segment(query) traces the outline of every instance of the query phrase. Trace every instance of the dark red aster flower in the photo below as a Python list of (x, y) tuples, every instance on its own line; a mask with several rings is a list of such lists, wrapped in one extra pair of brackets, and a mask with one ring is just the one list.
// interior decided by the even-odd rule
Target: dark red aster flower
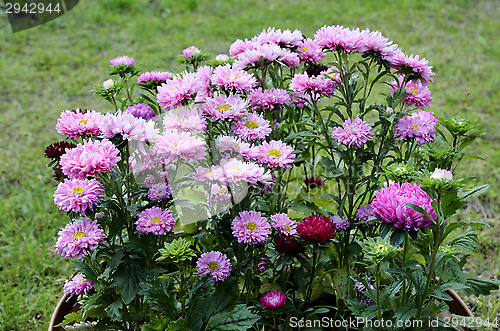
[(297, 227), (297, 231), (300, 237), (304, 240), (316, 242), (322, 244), (324, 244), (326, 240), (333, 238), (335, 234), (335, 226), (331, 220), (327, 217), (320, 215), (313, 215), (303, 219)]
[(55, 170), (53, 176), (56, 181), (60, 181), (65, 178), (64, 174), (62, 173), (62, 169), (60, 165), (57, 168), (57, 170)]
[(301, 243), (296, 240), (295, 237), (287, 235), (281, 234), (279, 234), (274, 240), (275, 249), (281, 254), (286, 255), (296, 255), (305, 251), (305, 250)]
[(323, 65), (315, 64), (313, 64), (306, 69), (307, 74), (311, 77), (320, 75), (321, 72), (328, 70), (328, 67)]
[(310, 188), (308, 189), (312, 189), (323, 186), (324, 184), (321, 178), (319, 177), (309, 177), (305, 179), (304, 178), (304, 183)]
[(65, 154), (66, 149), (70, 149), (76, 147), (76, 145), (70, 142), (62, 141), (60, 141), (52, 144), (46, 147), (44, 155), (48, 158), (53, 159), (58, 159), (64, 154)]

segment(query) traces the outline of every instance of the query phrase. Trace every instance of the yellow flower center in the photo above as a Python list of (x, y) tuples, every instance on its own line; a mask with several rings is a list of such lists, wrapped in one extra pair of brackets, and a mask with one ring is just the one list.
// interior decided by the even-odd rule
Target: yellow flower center
[(416, 88), (414, 87), (409, 86), (410, 90), (410, 92), (411, 92), (418, 95), (418, 92)]
[(268, 155), (271, 156), (278, 158), (281, 157), (282, 154), (280, 150), (273, 148), (271, 150), (270, 148), (267, 152)]
[(82, 187), (78, 186), (79, 187), (75, 187), (73, 190), (73, 194), (79, 194), (79, 195), (84, 193), (84, 191)]
[(285, 228), (285, 230), (286, 232), (290, 232), (291, 230), (290, 226), (287, 224)]
[(219, 267), (219, 263), (215, 261), (212, 261), (208, 263), (208, 269), (212, 271), (214, 271), (218, 269)]
[(77, 232), (75, 233), (74, 233), (72, 237), (73, 241), (75, 241), (79, 239), (77, 238), (86, 237), (87, 237), (87, 234), (84, 232)]
[(216, 192), (219, 194), (227, 193), (229, 191), (227, 189), (223, 188), (220, 189)]
[(417, 130), (418, 126), (416, 123), (415, 125), (411, 126), (414, 130), (415, 132)]
[(251, 129), (255, 129), (259, 127), (258, 123), (255, 121), (247, 121), (245, 124), (246, 127)]
[(179, 120), (179, 123), (185, 122), (183, 121), (187, 120), (187, 117), (181, 117), (183, 118), (179, 118), (178, 122)]
[(161, 222), (161, 219), (158, 217), (153, 217), (151, 220), (152, 223), (157, 224)]
[(79, 121), (79, 125), (83, 123), (85, 125), (87, 125), (88, 120), (83, 119)]
[(306, 47), (305, 46), (302, 50), (302, 52), (304, 52), (310, 49)]
[(256, 228), (258, 228), (256, 224), (252, 222), (250, 222), (245, 226), (246, 228), (247, 229), (253, 232), (254, 231), (258, 229)]
[(228, 111), (232, 108), (231, 107), (229, 104), (224, 104), (217, 107), (218, 112), (219, 111), (223, 113), (223, 112)]

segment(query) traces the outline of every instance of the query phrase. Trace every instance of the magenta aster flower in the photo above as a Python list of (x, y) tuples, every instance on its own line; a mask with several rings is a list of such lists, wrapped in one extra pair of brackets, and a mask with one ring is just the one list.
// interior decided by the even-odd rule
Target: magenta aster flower
[(145, 210), (138, 215), (138, 220), (133, 224), (137, 225), (137, 231), (146, 234), (163, 235), (168, 232), (169, 232), (175, 227), (176, 223), (172, 211), (168, 209), (164, 209), (157, 207), (152, 207)]
[[(375, 198), (371, 204), (374, 216), (381, 220), (389, 223), (393, 223), (395, 227), (407, 231), (418, 231), (419, 228), (428, 227), (432, 227), (437, 217), (435, 212), (431, 204), (432, 200), (429, 196), (420, 186), (415, 183), (393, 183), (377, 192)], [(407, 203), (411, 203), (419, 206), (425, 210), (433, 219), (433, 220), (414, 210), (403, 205)]]
[(231, 91), (235, 90), (239, 93), (243, 93), (245, 91), (250, 91), (258, 85), (256, 78), (252, 75), (240, 69), (235, 68), (231, 68), (231, 64), (226, 64), (228, 65), (216, 67), (213, 72), (212, 79), (212, 83), (218, 87), (227, 91)]
[(314, 99), (318, 98), (322, 95), (329, 97), (333, 96), (336, 89), (338, 85), (336, 81), (331, 79), (319, 76), (315, 77), (316, 76), (309, 77), (307, 73), (295, 75), (292, 79), (289, 86), (292, 91), (299, 93), (308, 93), (312, 95)]
[(258, 244), (267, 241), (270, 233), (270, 226), (268, 222), (259, 212), (251, 211), (242, 211), (232, 222), (232, 231), (233, 235), (238, 239), (238, 242), (243, 242), (249, 244)]
[(173, 76), (170, 72), (162, 71), (154, 71), (150, 72), (145, 72), (139, 76), (137, 80), (137, 84), (152, 82), (156, 82), (157, 83), (161, 82), (165, 82), (173, 77)]
[(270, 168), (274, 169), (278, 167), (280, 168), (289, 169), (291, 168), (295, 158), (295, 154), (293, 154), (293, 148), (287, 145), (280, 141), (273, 140), (268, 143), (264, 141), (259, 147), (259, 153), (257, 157), (260, 163), (267, 164)]
[(320, 47), (330, 49), (335, 52), (339, 50), (339, 48), (348, 52), (354, 51), (358, 51), (363, 45), (363, 36), (359, 29), (352, 30), (348, 28), (341, 26), (324, 26), (318, 30), (315, 34), (315, 41)]
[(166, 131), (157, 138), (156, 141), (155, 152), (167, 162), (176, 162), (178, 158), (182, 158), (185, 162), (201, 160), (205, 158), (206, 154), (206, 148), (205, 141), (200, 138), (194, 136), (189, 132), (180, 132), (176, 130)]
[(66, 154), (61, 156), (60, 164), (63, 172), (68, 178), (76, 178), (83, 179), (87, 176), (97, 177), (100, 172), (105, 172), (112, 171), (114, 166), (120, 161), (119, 151), (109, 140), (105, 139), (101, 141), (94, 141), (90, 140), (86, 141), (82, 144), (78, 144), (77, 147), (67, 150)]
[(62, 183), (59, 184), (54, 194), (54, 202), (60, 210), (67, 211), (71, 211), (84, 213), (87, 209), (92, 210), (95, 206), (99, 204), (99, 199), (103, 198), (104, 192), (99, 182), (93, 179), (90, 180), (86, 179), (75, 179), (67, 179)]
[(299, 45), (304, 38), (301, 31), (297, 30), (292, 31), (288, 29), (282, 31), (273, 27), (269, 27), (267, 30), (263, 30), (260, 34), (253, 39), (256, 42), (260, 44), (267, 44), (269, 43), (278, 45), (283, 47), (292, 48)]
[(94, 283), (89, 281), (88, 280), (84, 278), (82, 274), (79, 274), (75, 276), (70, 280), (65, 282), (65, 284), (63, 290), (64, 293), (70, 295), (82, 296), (86, 294), (92, 290), (93, 288)]
[(394, 53), (392, 61), (391, 66), (397, 69), (395, 74), (412, 74), (417, 75), (417, 79), (425, 86), (427, 86), (429, 82), (433, 82), (432, 76), (435, 74), (432, 71), (432, 66), (429, 66), (428, 62), (425, 58), (419, 59), (419, 55), (415, 55), (406, 56), (402, 51), (398, 51)]
[(100, 134), (100, 124), (104, 115), (92, 110), (85, 110), (77, 109), (75, 110), (66, 110), (62, 112), (60, 117), (57, 122), (56, 129), (59, 134), (66, 135), (71, 138), (78, 138), (81, 136), (96, 136)]
[(195, 46), (193, 45), (188, 47), (183, 50), (182, 51), (183, 56), (187, 59), (189, 59), (194, 56), (200, 54), (201, 51)]
[(289, 218), (286, 213), (279, 213), (281, 214), (276, 214), (271, 216), (270, 219), (275, 223), (272, 223), (272, 227), (277, 230), (282, 234), (290, 236), (292, 236), (296, 234), (297, 223)]
[(335, 215), (331, 217), (330, 218), (335, 228), (335, 231), (347, 230), (350, 226), (350, 223), (345, 216), (342, 217), (338, 215)]
[(271, 291), (267, 292), (261, 296), (260, 301), (261, 305), (265, 308), (267, 308), (274, 309), (285, 305), (286, 303), (287, 298), (285, 293), (284, 292), (275, 290), (276, 291)]
[(235, 123), (232, 128), (232, 131), (241, 138), (244, 139), (254, 140), (257, 139), (263, 139), (269, 135), (272, 131), (269, 121), (262, 117), (264, 116), (253, 113), (249, 113), (246, 118), (242, 118)]
[(349, 118), (343, 123), (342, 127), (338, 127), (334, 129), (332, 133), (332, 137), (342, 144), (349, 146), (354, 146), (355, 148), (359, 148), (363, 146), (368, 141), (372, 138), (373, 134), (372, 134), (370, 126), (364, 121), (357, 117), (353, 121)]
[(326, 55), (327, 54), (323, 52), (321, 47), (313, 40), (309, 38), (305, 40), (304, 40), (302, 44), (297, 48), (298, 56), (302, 61), (306, 61), (307, 60), (316, 63), (323, 59)]
[(249, 105), (247, 101), (241, 98), (240, 96), (231, 94), (228, 97), (222, 94), (216, 93), (213, 97), (205, 99), (205, 102), (201, 106), (204, 113), (207, 116), (213, 121), (220, 119), (237, 119), (244, 115), (248, 113), (247, 109)]
[(372, 31), (372, 32), (368, 29), (361, 31), (362, 37), (362, 42), (359, 49), (360, 54), (371, 51), (379, 55), (381, 59), (388, 61), (392, 61), (394, 55), (397, 49), (398, 45), (394, 44), (382, 35), (380, 31)]
[(365, 222), (365, 224), (376, 224), (381, 222), (367, 222), (368, 220), (374, 216), (373, 213), (373, 209), (370, 203), (367, 205), (360, 205), (355, 215), (360, 222)]
[(397, 123), (394, 127), (394, 137), (403, 140), (409, 138), (414, 138), (417, 142), (419, 146), (427, 142), (434, 142), (434, 136), (437, 132), (435, 127), (439, 119), (433, 116), (433, 112), (420, 111), (412, 114), (404, 116), (403, 118), (399, 119)]
[(170, 111), (165, 114), (163, 120), (163, 125), (166, 130), (192, 131), (197, 132), (205, 132), (207, 122), (198, 112), (196, 108), (190, 110), (189, 108), (185, 107), (181, 107), (176, 111)]
[(197, 82), (196, 87), (197, 94), (196, 92), (195, 102), (198, 103), (203, 102), (206, 98), (211, 97), (212, 93), (211, 78), (212, 78), (213, 68), (207, 65), (199, 68), (196, 73), (196, 78)]
[(83, 218), (81, 222), (77, 221), (69, 224), (58, 233), (59, 237), (55, 247), (57, 253), (64, 257), (72, 258), (77, 257), (81, 259), (83, 255), (87, 255), (89, 251), (95, 250), (99, 244), (105, 243), (106, 236), (100, 227), (97, 221), (93, 221)]
[[(405, 85), (405, 91), (410, 94), (410, 95), (401, 100), (405, 103), (405, 106), (412, 105), (418, 108), (425, 108), (430, 107), (430, 102), (432, 101), (431, 92), (427, 86), (423, 85), (420, 81), (416, 80), (412, 80)], [(398, 84), (395, 80), (390, 83), (393, 88), (390, 92), (392, 96), (398, 89)], [(399, 86), (403, 85), (404, 77), (398, 77), (399, 82)]]
[(160, 106), (162, 106), (164, 110), (171, 110), (182, 105), (182, 101), (191, 100), (197, 91), (197, 80), (196, 73), (185, 73), (181, 76), (177, 75), (172, 78), (173, 79), (167, 81), (160, 86), (158, 88), (157, 100)]
[(274, 238), (274, 247), (276, 251), (282, 255), (290, 255), (295, 256), (306, 251), (304, 247), (294, 236), (281, 233)]
[(198, 274), (203, 275), (211, 274), (212, 281), (224, 281), (230, 274), (231, 269), (231, 265), (230, 261), (226, 255), (220, 252), (216, 251), (212, 251), (201, 254), (203, 255), (197, 260)]
[(324, 244), (326, 240), (333, 238), (335, 234), (335, 226), (331, 220), (327, 217), (320, 215), (313, 215), (303, 219), (297, 226), (297, 231), (299, 235), (303, 240), (316, 242), (322, 244)]
[(308, 186), (309, 189), (315, 189), (315, 188), (323, 186), (324, 184), (323, 180), (319, 177), (309, 177), (304, 179), (304, 183)]
[(250, 92), (247, 99), (250, 104), (254, 110), (259, 109), (272, 109), (276, 107), (280, 108), (287, 103), (290, 99), (290, 97), (286, 90), (273, 88), (270, 90), (263, 90), (260, 87)]
[(110, 61), (111, 66), (115, 67), (121, 65), (127, 66), (131, 66), (135, 64), (135, 59), (128, 56), (119, 56), (111, 60)]
[(147, 120), (155, 117), (156, 113), (153, 108), (146, 104), (142, 103), (138, 103), (130, 106), (126, 108), (125, 113), (129, 113), (138, 118), (142, 118)]
[(167, 199), (172, 193), (171, 187), (166, 183), (164, 182), (160, 182), (162, 183), (157, 183), (152, 185), (152, 186), (148, 191), (148, 198), (151, 200), (162, 201)]

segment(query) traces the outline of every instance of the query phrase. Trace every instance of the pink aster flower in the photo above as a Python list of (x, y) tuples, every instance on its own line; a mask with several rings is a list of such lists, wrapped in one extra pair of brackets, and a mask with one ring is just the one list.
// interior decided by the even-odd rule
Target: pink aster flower
[(65, 154), (61, 156), (60, 163), (63, 173), (69, 178), (76, 178), (83, 179), (89, 176), (97, 177), (100, 172), (105, 172), (112, 171), (114, 166), (120, 161), (119, 151), (108, 139), (104, 139), (101, 141), (94, 141), (90, 140), (86, 141), (82, 144), (78, 144), (77, 147), (67, 150)]
[(176, 162), (179, 157), (188, 162), (191, 161), (195, 161), (204, 159), (206, 155), (206, 146), (204, 140), (193, 135), (189, 132), (180, 132), (176, 130), (166, 131), (156, 138), (155, 152), (167, 162)]
[(137, 225), (137, 231), (146, 234), (163, 235), (171, 231), (175, 227), (176, 223), (172, 211), (168, 209), (164, 209), (157, 207), (152, 207), (145, 210), (138, 215), (138, 220), (133, 224)]
[(300, 93), (309, 93), (316, 99), (319, 95), (323, 95), (327, 97), (333, 96), (336, 89), (338, 85), (335, 80), (329, 79), (320, 76), (314, 77), (316, 76), (309, 77), (307, 73), (298, 74), (293, 77), (289, 85), (290, 89), (295, 92)]
[(245, 182), (253, 184), (261, 183), (267, 185), (273, 182), (272, 176), (269, 170), (266, 171), (264, 168), (252, 162), (246, 162), (236, 159), (222, 161), (221, 165), (213, 169), (215, 179), (223, 183), (236, 184), (241, 184), (241, 182)]
[(244, 115), (248, 113), (247, 109), (249, 105), (247, 101), (241, 98), (240, 96), (231, 94), (228, 96), (219, 93), (215, 93), (213, 97), (205, 99), (204, 103), (200, 105), (205, 115), (209, 117), (213, 121), (221, 119), (237, 119)]
[(281, 31), (281, 29), (277, 29), (273, 27), (269, 27), (267, 30), (263, 30), (255, 39), (258, 43), (263, 44), (272, 43), (283, 47), (287, 47), (291, 48), (292, 47), (297, 46), (301, 43), (304, 38), (301, 31), (297, 30), (292, 31), (288, 29)]
[(100, 124), (104, 115), (92, 110), (85, 110), (78, 109), (74, 110), (66, 110), (62, 112), (60, 117), (57, 122), (56, 128), (58, 133), (62, 135), (67, 135), (71, 138), (78, 138), (81, 136), (96, 136), (100, 134)]
[(146, 104), (142, 103), (138, 103), (127, 107), (124, 113), (129, 113), (138, 118), (149, 119), (156, 117), (156, 113), (153, 109), (153, 108)]
[(360, 54), (371, 51), (379, 55), (381, 59), (388, 61), (392, 61), (394, 55), (397, 49), (398, 45), (390, 41), (382, 35), (380, 31), (372, 31), (372, 32), (368, 29), (361, 31), (362, 37), (362, 42), (359, 49)]
[(290, 96), (286, 90), (273, 88), (270, 90), (262, 90), (260, 87), (250, 92), (247, 99), (250, 104), (254, 110), (259, 109), (272, 109), (276, 107), (281, 108), (290, 100)]
[(304, 184), (310, 189), (315, 189), (324, 185), (322, 178), (318, 177), (309, 177), (304, 179)]
[(260, 163), (267, 164), (270, 168), (274, 169), (278, 167), (280, 168), (289, 169), (291, 168), (295, 158), (295, 154), (293, 154), (293, 148), (287, 145), (280, 141), (273, 140), (268, 143), (264, 141), (259, 147), (259, 153), (257, 157)]
[(239, 138), (230, 136), (223, 136), (219, 138), (217, 146), (219, 151), (225, 156), (241, 156), (245, 159), (248, 160), (256, 158), (258, 153), (258, 147), (253, 147), (248, 143), (243, 141)]
[(262, 115), (260, 115), (253, 113), (249, 113), (246, 118), (242, 118), (235, 123), (232, 128), (232, 131), (241, 138), (244, 139), (254, 140), (257, 139), (263, 139), (269, 135), (272, 130), (269, 121), (264, 119)]
[(431, 174), (430, 178), (440, 180), (449, 181), (453, 179), (453, 175), (451, 171), (445, 169), (435, 168), (434, 172)]
[(88, 280), (84, 278), (82, 274), (79, 274), (75, 276), (70, 280), (65, 282), (65, 284), (63, 290), (64, 293), (70, 295), (82, 296), (86, 294), (92, 290), (93, 288), (94, 283), (89, 281)]
[(270, 225), (266, 219), (259, 212), (251, 211), (242, 211), (232, 222), (232, 231), (233, 235), (238, 239), (238, 242), (243, 242), (249, 244), (258, 244), (267, 241), (270, 233)]
[(273, 309), (278, 308), (285, 305), (286, 303), (287, 298), (285, 293), (284, 292), (275, 290), (276, 291), (271, 291), (267, 292), (260, 297), (260, 302), (263, 307)]
[(372, 138), (373, 134), (372, 134), (370, 126), (364, 121), (357, 117), (353, 121), (349, 118), (343, 123), (342, 127), (338, 127), (334, 129), (332, 133), (332, 137), (342, 144), (349, 146), (354, 146), (355, 148), (359, 148), (363, 146), (368, 141)]
[[(431, 92), (427, 86), (423, 85), (420, 81), (416, 80), (412, 80), (407, 83), (405, 87), (405, 91), (410, 94), (410, 95), (401, 100), (405, 103), (405, 106), (412, 105), (418, 108), (425, 108), (430, 107), (430, 102), (432, 101)], [(398, 85), (401, 87), (404, 81), (404, 77), (398, 77), (399, 84), (395, 81), (391, 81), (390, 84), (392, 87), (389, 94), (393, 95), (398, 89)]]
[(297, 229), (297, 223), (289, 218), (286, 213), (282, 213), (280, 214), (276, 214), (271, 216), (270, 219), (275, 223), (272, 223), (272, 227), (280, 232), (281, 234), (291, 236), (297, 234), (296, 227)]
[[(420, 186), (415, 183), (393, 183), (377, 192), (375, 198), (371, 204), (374, 216), (388, 223), (393, 223), (395, 227), (407, 231), (418, 231), (419, 228), (428, 227), (432, 227), (437, 216), (431, 204), (432, 200), (429, 196)], [(412, 203), (424, 209), (433, 219), (431, 219), (418, 212), (404, 205), (408, 203)]]
[(165, 182), (161, 182), (159, 183), (153, 184), (149, 190), (148, 191), (148, 199), (153, 200), (155, 200), (159, 202), (165, 200), (172, 194), (172, 190), (170, 186), (166, 183)]
[(137, 84), (139, 84), (149, 82), (165, 82), (173, 77), (173, 76), (170, 72), (162, 71), (154, 71), (150, 72), (145, 72), (140, 75), (137, 80)]
[(197, 132), (205, 132), (207, 124), (206, 120), (199, 114), (197, 108), (190, 109), (186, 107), (181, 107), (176, 111), (171, 111), (166, 113), (163, 119), (163, 125), (166, 130), (192, 131)]
[[(366, 286), (361, 282), (357, 282), (354, 284), (354, 288), (356, 292), (356, 296), (366, 305), (368, 306), (376, 304), (374, 300), (373, 300), (365, 294), (367, 290)], [(376, 285), (374, 284), (370, 284), (371, 279), (367, 279), (368, 285), (370, 290), (376, 290)]]
[(358, 51), (362, 47), (363, 37), (362, 33), (358, 29), (352, 30), (348, 28), (341, 26), (324, 26), (318, 30), (315, 34), (315, 41), (320, 47), (330, 49), (333, 51), (338, 51), (339, 48), (348, 52), (354, 51)]
[(152, 141), (159, 131), (154, 128), (154, 122), (147, 121), (142, 118), (135, 117), (132, 113), (118, 111), (115, 113), (109, 113), (105, 115), (101, 123), (101, 131), (104, 138), (110, 139), (120, 134), (123, 140), (148, 141)]
[(335, 215), (331, 217), (330, 218), (330, 219), (333, 224), (335, 228), (335, 231), (347, 230), (350, 226), (350, 223), (345, 216)]
[(200, 258), (197, 261), (198, 275), (204, 275), (211, 274), (212, 281), (224, 281), (230, 274), (231, 269), (231, 265), (230, 261), (226, 255), (220, 252), (216, 251), (210, 251), (202, 254)]
[(229, 54), (234, 57), (235, 57), (239, 54), (245, 52), (246, 50), (253, 49), (258, 43), (251, 41), (247, 39), (244, 41), (240, 39), (238, 39), (230, 46), (229, 50)]
[(183, 50), (182, 51), (183, 56), (187, 59), (191, 58), (193, 56), (200, 54), (201, 51), (195, 46), (193, 45), (188, 47)]
[(302, 44), (298, 46), (297, 51), (298, 56), (300, 60), (305, 61), (307, 60), (316, 63), (323, 59), (326, 55), (327, 54), (323, 52), (321, 47), (313, 40), (309, 38), (305, 40), (304, 40)]
[(119, 56), (111, 60), (110, 61), (111, 66), (115, 67), (120, 65), (131, 66), (135, 64), (135, 59), (128, 56)]
[[(290, 103), (300, 108), (302, 108), (306, 106), (312, 102), (313, 98), (310, 93), (299, 92), (295, 92), (291, 94)], [(314, 95), (314, 100), (319, 103), (322, 99), (320, 95)]]
[(212, 93), (211, 78), (212, 78), (213, 68), (207, 65), (199, 68), (196, 73), (196, 88), (197, 94), (196, 92), (195, 102), (200, 103), (198, 102), (203, 102), (206, 98), (211, 97)]
[(367, 205), (360, 205), (355, 215), (360, 222), (364, 222), (366, 224), (375, 224), (380, 222), (367, 222), (369, 219), (373, 217), (373, 209), (370, 203)]
[(258, 85), (256, 78), (252, 75), (240, 69), (235, 68), (231, 68), (231, 64), (226, 64), (228, 65), (216, 67), (213, 72), (212, 79), (212, 83), (218, 87), (227, 91), (231, 91), (235, 90), (239, 93), (243, 93), (245, 91), (250, 91)]
[(219, 203), (230, 202), (231, 200), (231, 194), (228, 189), (227, 186), (223, 185), (213, 184), (210, 188), (209, 195), (207, 192), (206, 194), (209, 199), (209, 201), (215, 203)]
[(99, 199), (103, 198), (104, 194), (104, 191), (99, 182), (93, 179), (78, 179), (68, 179), (59, 184), (54, 194), (54, 202), (60, 210), (67, 211), (71, 211), (84, 213), (87, 209), (92, 210), (95, 206), (99, 204)]
[(411, 74), (416, 75), (418, 80), (424, 85), (427, 86), (429, 82), (433, 82), (432, 76), (435, 74), (432, 71), (432, 66), (429, 66), (428, 62), (425, 58), (419, 59), (418, 55), (413, 55), (407, 56), (401, 51), (396, 51), (393, 55), (391, 66), (396, 69), (396, 74)]
[(171, 110), (177, 107), (181, 106), (183, 101), (189, 100), (193, 99), (194, 94), (197, 92), (197, 86), (198, 82), (196, 78), (196, 73), (185, 73), (181, 76), (177, 75), (160, 86), (158, 88), (157, 100), (160, 106), (162, 106), (164, 110)]
[(87, 255), (89, 251), (95, 250), (99, 244), (105, 243), (106, 236), (96, 221), (92, 221), (84, 218), (81, 222), (77, 221), (69, 224), (58, 233), (59, 237), (55, 247), (57, 253), (64, 257), (72, 258), (77, 257), (81, 259), (83, 255)]
[(435, 127), (439, 119), (433, 116), (433, 112), (420, 111), (404, 117), (398, 120), (397, 124), (394, 126), (395, 138), (402, 140), (409, 138), (415, 138), (419, 146), (427, 142), (431, 142), (435, 141), (433, 136), (438, 132)]

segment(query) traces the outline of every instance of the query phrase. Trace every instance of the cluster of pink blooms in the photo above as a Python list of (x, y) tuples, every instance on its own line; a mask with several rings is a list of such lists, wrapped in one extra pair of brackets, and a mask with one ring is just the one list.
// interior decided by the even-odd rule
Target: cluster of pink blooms
[(146, 234), (163, 235), (171, 231), (175, 227), (176, 223), (174, 216), (172, 211), (168, 209), (164, 209), (157, 207), (152, 207), (145, 210), (138, 215), (138, 220), (134, 223), (137, 227), (137, 231)]
[(86, 294), (92, 290), (93, 288), (94, 283), (89, 281), (88, 280), (84, 278), (82, 274), (79, 274), (75, 276), (70, 280), (65, 282), (65, 284), (63, 290), (64, 293), (70, 295), (82, 296)]
[(438, 120), (433, 114), (433, 112), (420, 111), (409, 115), (407, 115), (400, 119), (394, 127), (394, 137), (402, 140), (410, 138), (410, 139), (414, 138), (417, 142), (419, 146), (425, 143), (434, 141), (434, 136), (437, 132), (435, 127), (438, 121)]
[(200, 258), (197, 261), (198, 275), (204, 275), (211, 274), (212, 281), (222, 281), (226, 279), (230, 274), (231, 270), (231, 265), (230, 261), (226, 255), (220, 252), (216, 251), (210, 251), (202, 254)]
[[(434, 209), (431, 204), (433, 200), (429, 196), (420, 186), (415, 183), (393, 183), (377, 192), (375, 198), (371, 204), (374, 216), (381, 220), (389, 223), (393, 223), (395, 227), (407, 231), (418, 231), (419, 228), (432, 227), (437, 217)], [(408, 203), (414, 204), (425, 210), (433, 219), (431, 219), (419, 212), (404, 205)]]

